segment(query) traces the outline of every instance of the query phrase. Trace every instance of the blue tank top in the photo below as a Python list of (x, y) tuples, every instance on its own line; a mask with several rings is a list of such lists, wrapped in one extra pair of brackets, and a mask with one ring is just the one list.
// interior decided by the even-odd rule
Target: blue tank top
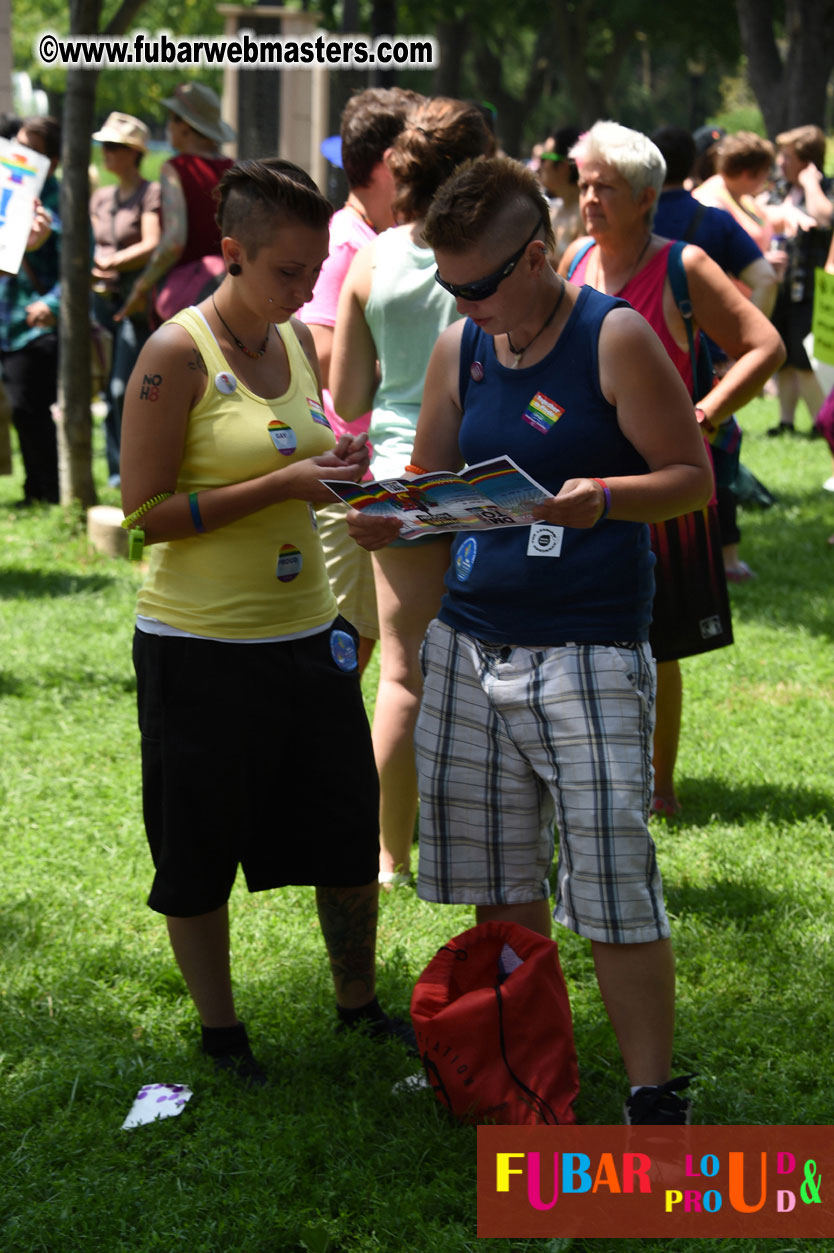
[[(647, 524), (606, 520), (589, 529), (519, 527), (500, 531), (458, 532), (455, 538), (439, 617), (451, 627), (488, 642), (506, 645), (547, 645), (562, 642), (635, 642), (647, 640), (654, 592), (653, 564)], [(467, 465), (507, 454), (553, 495), (572, 477), (610, 477), (648, 473), (647, 464), (619, 429), (616, 412), (600, 391), (597, 341), (604, 316), (627, 303), (584, 287), (554, 348), (540, 363), (513, 370), (497, 361), (492, 338), (468, 319), (463, 330), (460, 369), (462, 416), (459, 445)]]

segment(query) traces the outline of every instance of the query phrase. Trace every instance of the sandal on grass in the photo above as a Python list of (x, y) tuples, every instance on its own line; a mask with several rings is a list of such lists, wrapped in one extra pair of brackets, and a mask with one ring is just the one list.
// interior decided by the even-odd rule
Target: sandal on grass
[(668, 819), (677, 817), (680, 813), (681, 809), (681, 803), (675, 798), (670, 798), (659, 795), (653, 795), (650, 806), (650, 814)]
[(411, 872), (390, 871), (379, 871), (378, 880), (381, 885), (389, 890), (397, 887), (408, 886), (412, 880)]

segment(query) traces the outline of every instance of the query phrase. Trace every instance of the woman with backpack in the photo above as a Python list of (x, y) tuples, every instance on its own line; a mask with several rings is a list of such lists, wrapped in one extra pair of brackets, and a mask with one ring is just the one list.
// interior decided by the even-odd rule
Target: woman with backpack
[[(560, 835), (554, 917), (591, 943), (599, 987), (628, 1072), (627, 1122), (688, 1122), (687, 1078), (670, 1079), (674, 1020), (674, 964), (653, 841), (648, 830), (655, 671), (647, 643), (654, 584), (647, 523), (703, 506), (711, 490), (710, 468), (685, 388), (650, 328), (625, 302), (566, 283), (546, 258), (553, 239), (548, 207), (534, 174), (516, 162), (499, 158), (468, 163), (439, 188), (427, 217), (424, 235), (434, 250), (438, 280), (466, 318), (441, 334), (430, 360), (413, 453), (413, 470), (447, 470), (507, 455), (553, 495), (537, 508), (535, 525), (459, 533), (454, 537), (444, 599), (422, 645), (423, 695), (415, 736), (420, 802), (419, 896), (427, 900), (476, 906), (476, 922), (510, 921), (549, 936), (554, 826)], [(348, 520), (364, 546), (378, 549), (397, 535), (397, 524), (355, 513)]]
[[(576, 282), (628, 300), (651, 324), (692, 396), (695, 379), (685, 323), (670, 280), (676, 245), (652, 233), (654, 210), (665, 176), (665, 162), (658, 148), (645, 135), (612, 122), (597, 122), (571, 151), (580, 169), (580, 205), (588, 238), (577, 241), (566, 253), (559, 270)], [(681, 809), (673, 786), (683, 704), (680, 659), (732, 644), (732, 631), (715, 501), (707, 507), (656, 523), (652, 530), (652, 545), (656, 558), (656, 590), (650, 639), (658, 670), (657, 724), (654, 741), (654, 813), (671, 817)], [(758, 392), (784, 359), (784, 347), (777, 331), (699, 247), (687, 244), (679, 254), (691, 308), (696, 347), (700, 328), (722, 348), (733, 364), (706, 394), (698, 395), (695, 412), (706, 439), (714, 439), (719, 427)]]

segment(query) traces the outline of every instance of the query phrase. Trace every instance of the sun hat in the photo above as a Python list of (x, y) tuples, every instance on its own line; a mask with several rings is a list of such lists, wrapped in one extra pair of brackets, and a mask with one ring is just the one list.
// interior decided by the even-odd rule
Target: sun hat
[(221, 117), (221, 101), (217, 94), (208, 86), (195, 82), (181, 84), (176, 88), (172, 97), (163, 99), (161, 103), (200, 134), (219, 143), (233, 142), (237, 138), (236, 133)]
[(92, 139), (104, 143), (116, 143), (135, 149), (143, 153), (147, 152), (150, 135), (148, 127), (138, 119), (130, 115), (119, 112), (111, 112), (105, 121), (101, 129), (92, 135)]

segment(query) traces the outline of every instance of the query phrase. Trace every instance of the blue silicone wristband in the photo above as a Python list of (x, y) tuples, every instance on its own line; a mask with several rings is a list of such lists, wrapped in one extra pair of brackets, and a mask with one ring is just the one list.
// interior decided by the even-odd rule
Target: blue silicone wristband
[(190, 492), (188, 498), (192, 519), (195, 529), (199, 533), (204, 533), (205, 529), (201, 515), (198, 500), (198, 496), (196, 492)]

